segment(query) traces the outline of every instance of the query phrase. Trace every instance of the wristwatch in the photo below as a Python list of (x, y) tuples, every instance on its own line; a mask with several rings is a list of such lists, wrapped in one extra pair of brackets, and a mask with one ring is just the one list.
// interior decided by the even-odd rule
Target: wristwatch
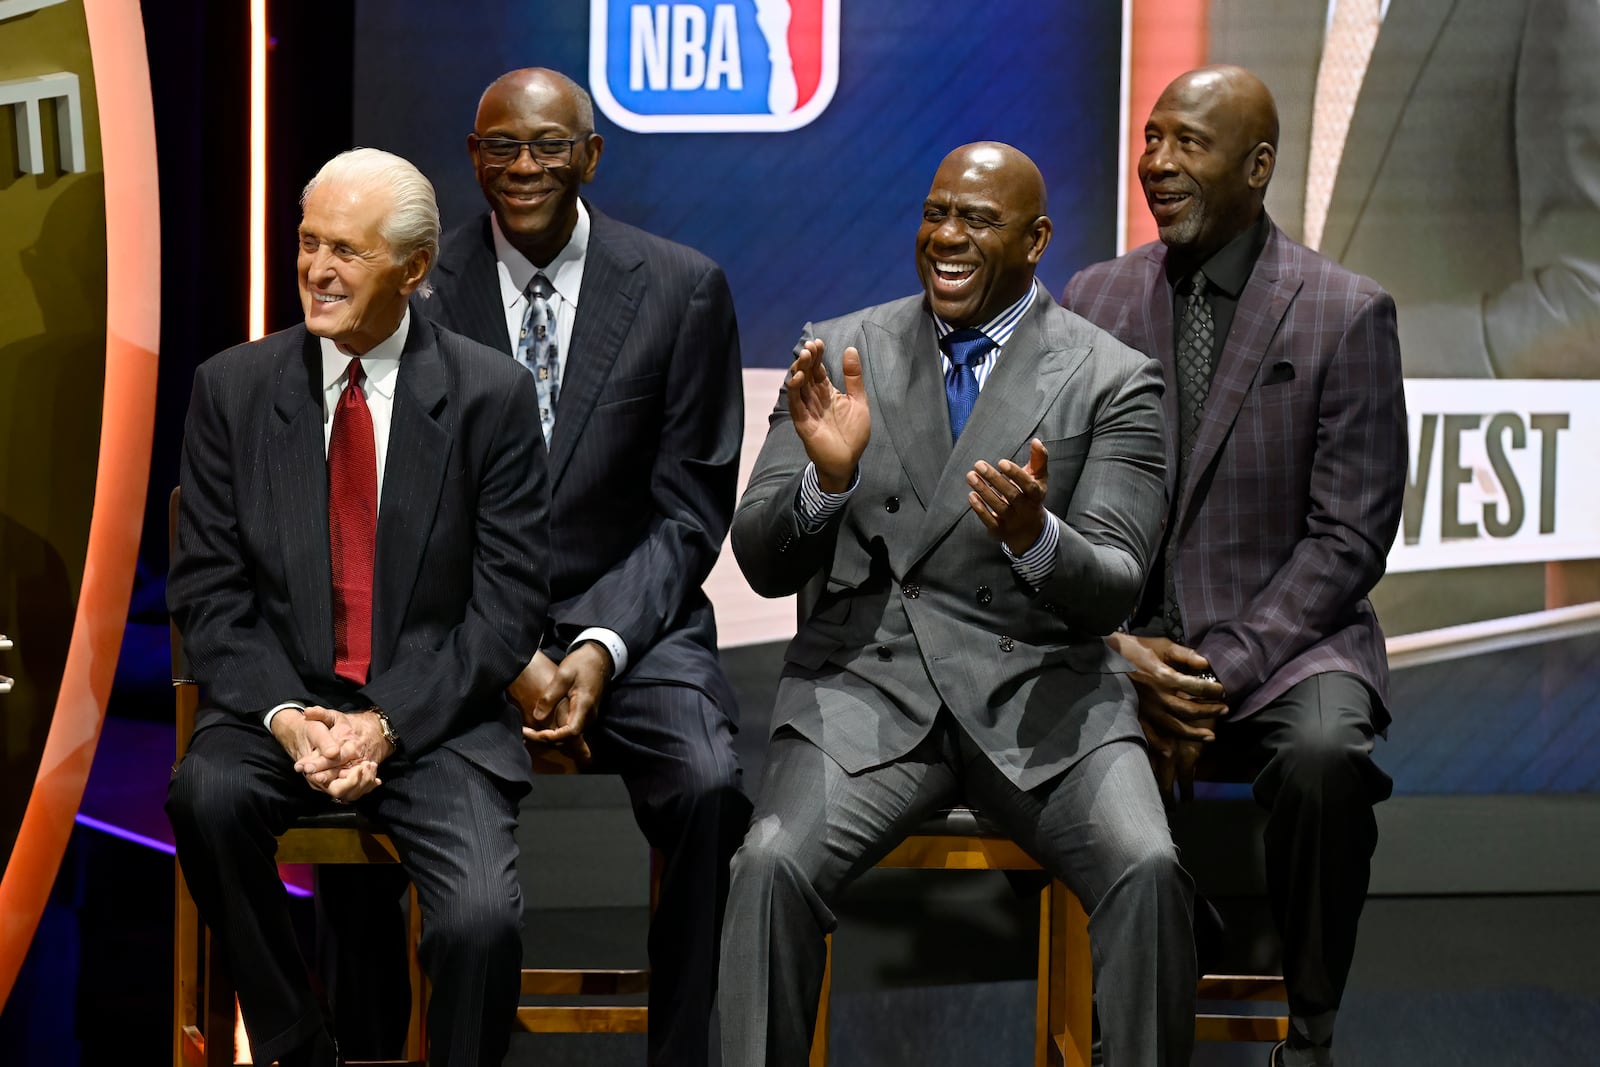
[(382, 709), (377, 706), (373, 706), (367, 710), (374, 714), (378, 721), (382, 735), (387, 742), (397, 750), (400, 746), (400, 739), (387, 716)]

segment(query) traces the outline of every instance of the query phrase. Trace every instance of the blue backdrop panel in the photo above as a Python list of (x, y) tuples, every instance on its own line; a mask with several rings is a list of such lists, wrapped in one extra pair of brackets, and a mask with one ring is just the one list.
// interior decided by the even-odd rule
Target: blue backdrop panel
[[(1003, 139), (1031, 155), (1046, 176), (1055, 235), (1039, 274), (1057, 294), (1074, 269), (1115, 253), (1121, 4), (1116, 0), (994, 0), (980, 5), (952, 0), (841, 0), (837, 91), (814, 122), (787, 133), (632, 133), (597, 115), (606, 143), (598, 177), (588, 191), (597, 208), (702, 250), (724, 266), (735, 296), (747, 367), (783, 367), (803, 323), (916, 291), (912, 245), (923, 197), (939, 160), (953, 147), (978, 139)], [(437, 185), (447, 227), (484, 210), (464, 145), (482, 88), (506, 69), (535, 65), (555, 67), (589, 86), (591, 11), (587, 2), (368, 0), (357, 5), (355, 142), (394, 151), (416, 162)], [(748, 28), (755, 0), (739, 0), (746, 86), (766, 80), (767, 58)], [(613, 23), (635, 5), (612, 1), (608, 15)]]

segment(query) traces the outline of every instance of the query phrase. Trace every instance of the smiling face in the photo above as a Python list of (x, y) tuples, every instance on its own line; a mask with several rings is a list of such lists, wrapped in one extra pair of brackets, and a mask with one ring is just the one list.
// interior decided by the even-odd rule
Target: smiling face
[(1263, 196), (1275, 162), (1276, 118), (1270, 95), (1258, 80), (1227, 68), (1207, 69), (1184, 75), (1170, 85), (1155, 104), (1145, 128), (1145, 145), (1137, 170), (1162, 242), (1194, 262), (1201, 262), (1255, 222), (1262, 209)]
[[(467, 139), (478, 181), (508, 240), (537, 266), (546, 266), (569, 240), (576, 222), (580, 187), (593, 179), (603, 148), (603, 139), (589, 129), (573, 88), (547, 70), (527, 70), (510, 73), (489, 86), (480, 102), (474, 131)], [(566, 166), (540, 166), (524, 148), (509, 165), (489, 162), (477, 145), (482, 138), (502, 138), (524, 141), (577, 138)]]
[(426, 273), (427, 253), (419, 251), (405, 261), (396, 262), (380, 230), (393, 198), (388, 190), (332, 180), (319, 182), (306, 197), (299, 232), (298, 274), (300, 295), (307, 328), (313, 334), (336, 341), (342, 351), (360, 356), (391, 335), (401, 322), (408, 297)]
[(1021, 298), (1032, 284), (1035, 269), (1049, 242), (1052, 224), (1044, 214), (1044, 184), (1032, 162), (1020, 152), (1003, 144), (982, 143), (963, 147), (948, 155), (937, 171), (925, 202), (916, 244), (917, 270), (933, 312), (955, 327), (980, 326)]

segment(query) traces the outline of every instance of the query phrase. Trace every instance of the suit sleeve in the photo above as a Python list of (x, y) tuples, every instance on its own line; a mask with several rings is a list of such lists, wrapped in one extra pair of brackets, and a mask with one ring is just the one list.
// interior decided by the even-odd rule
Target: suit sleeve
[(1408, 351), (1424, 345), (1431, 356), (1476, 354), (1498, 376), (1512, 378), (1593, 378), (1600, 374), (1600, 230), (1600, 80), (1593, 65), (1600, 50), (1600, 6), (1590, 0), (1536, 0), (1528, 5), (1516, 75), (1514, 122), (1518, 203), (1494, 206), (1493, 210), (1518, 212), (1521, 268), (1518, 279), (1497, 292), (1463, 293), (1435, 304), (1407, 305), (1400, 325)]
[(502, 692), (535, 654), (548, 605), (549, 497), (545, 452), (538, 430), (536, 387), (531, 376), (521, 372), (511, 375), (479, 474), (470, 595), (463, 618), (434, 650), (404, 655), (361, 690), (390, 717), (407, 753), (415, 756), (460, 733), (481, 719), (484, 704), (500, 702)]
[(692, 292), (674, 344), (665, 384), (666, 393), (661, 436), (654, 455), (634, 457), (650, 466), (652, 516), (645, 536), (625, 558), (582, 593), (553, 606), (557, 637), (567, 643), (589, 625), (615, 630), (634, 657), (652, 647), (710, 575), (728, 531), (734, 504), (743, 431), (743, 403), (740, 351), (732, 299), (722, 271), (713, 265), (700, 276)]
[(218, 391), (228, 383), (219, 380), (214, 363), (206, 363), (195, 374), (180, 461), (180, 505), (177, 534), (167, 585), (168, 606), (184, 640), (184, 652), (209, 706), (259, 722), (259, 715), (281, 701), (316, 702), (275, 632), (258, 611), (255, 588), (239, 536), (234, 489), (236, 459), (227, 429), (230, 419)]
[[(731, 542), (738, 563), (750, 587), (760, 596), (774, 598), (797, 593), (831, 558), (840, 519), (848, 507), (840, 509), (817, 531), (807, 531), (797, 512), (796, 504), (808, 458), (790, 417), (786, 384), (780, 389), (769, 419), (769, 428), (734, 519)], [(829, 341), (825, 349), (831, 375), (839, 379), (832, 361), (845, 347)], [(795, 352), (816, 335), (808, 322)]]
[(1407, 460), (1407, 427), (1394, 302), (1382, 291), (1367, 298), (1353, 316), (1328, 365), (1322, 389), (1309, 489), (1310, 505), (1305, 534), (1280, 569), (1234, 619), (1216, 625), (1197, 646), (1234, 700), (1251, 692), (1297, 654), (1347, 624), (1352, 610), (1384, 573), (1387, 552), (1396, 536), (1403, 500)]
[(1158, 538), (1165, 504), (1165, 453), (1161, 414), (1162, 377), (1157, 363), (1129, 350), (1119, 353), (1130, 367), (1101, 402), (1092, 431), (1092, 442), (1061, 527), (1053, 571), (1036, 596), (1054, 605), (1058, 615), (1072, 625), (1100, 635), (1114, 630), (1134, 609)]

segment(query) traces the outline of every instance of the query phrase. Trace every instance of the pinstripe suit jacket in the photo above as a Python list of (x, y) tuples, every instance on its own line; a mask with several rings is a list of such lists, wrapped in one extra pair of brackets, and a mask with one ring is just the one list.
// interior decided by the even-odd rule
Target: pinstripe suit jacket
[[(793, 727), (851, 773), (904, 756), (926, 735), (945, 705), (1003, 773), (1024, 790), (1049, 780), (1098, 745), (1140, 736), (1127, 664), (1099, 639), (1132, 610), (1159, 532), (1164, 489), (1158, 372), (1148, 360), (1059, 306), (1042, 290), (1005, 347), (954, 447), (933, 321), (920, 294), (807, 327), (802, 341), (821, 337), (834, 383), (843, 381), (839, 362), (847, 345), (859, 350), (873, 427), (855, 489), (843, 510), (822, 531), (807, 534), (796, 521), (795, 500), (807, 461), (782, 393), (733, 526), (733, 546), (747, 579), (762, 596), (786, 595), (810, 584), (806, 615), (787, 652), (773, 723)], [(1037, 591), (1022, 581), (968, 505), (965, 476), (977, 460), (1026, 462), (1032, 437), (1039, 437), (1049, 452), (1047, 508), (1065, 521), (1051, 578)]]
[[(550, 452), (552, 515), (549, 632), (557, 658), (570, 640), (589, 625), (615, 630), (629, 648), (627, 678), (691, 684), (707, 692), (732, 716), (734, 697), (716, 663), (716, 621), (702, 589), (727, 533), (735, 496), (743, 423), (740, 353), (732, 300), (721, 268), (700, 253), (609, 218), (590, 206), (591, 230)], [(413, 304), (444, 326), (511, 355), (488, 214), (446, 234), (434, 278), (434, 294)]]
[[(1387, 721), (1387, 665), (1383, 635), (1366, 594), (1381, 576), (1399, 522), (1407, 465), (1406, 419), (1394, 303), (1379, 286), (1287, 238), (1275, 225), (1247, 283), (1220, 355), (1192, 454), (1183, 469), (1181, 484), (1169, 484), (1177, 536), (1176, 589), (1186, 632), (1227, 689), (1234, 716), (1248, 716), (1301, 680), (1327, 671), (1348, 671), (1362, 678), (1377, 695), (1379, 726)], [(1166, 277), (1166, 246), (1155, 242), (1081, 272), (1070, 281), (1063, 303), (1159, 361), (1167, 384), (1167, 425), (1177, 426), (1171, 283)], [(1169, 483), (1176, 465), (1168, 433)]]
[(377, 530), (370, 681), (357, 692), (335, 677), (320, 344), (302, 325), (225, 351), (196, 371), (181, 460), (181, 509), (167, 597), (204, 697), (197, 732), (237, 716), (258, 725), (261, 713), (285, 699), (345, 708), (379, 705), (386, 711), (410, 755), (445, 745), (510, 783), (528, 780), (517, 713), (503, 693), (534, 652), (545, 612), (548, 509), (544, 451), (537, 428), (537, 397), (529, 376), (476, 343), (440, 330), (414, 315), (399, 367)]

